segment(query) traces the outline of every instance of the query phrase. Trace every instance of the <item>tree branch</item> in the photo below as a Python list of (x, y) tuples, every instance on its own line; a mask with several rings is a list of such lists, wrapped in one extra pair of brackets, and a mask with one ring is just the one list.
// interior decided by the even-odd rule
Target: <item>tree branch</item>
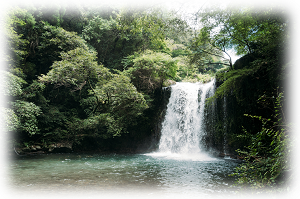
[(203, 49), (201, 49), (204, 53), (215, 56), (225, 59), (227, 59), (225, 57), (211, 52), (207, 51)]
[(91, 85), (90, 80), (89, 82), (89, 77), (87, 80), (90, 87), (94, 93), (95, 97), (97, 101), (97, 105), (96, 106), (92, 112), (95, 113), (95, 112), (99, 105), (99, 100), (97, 96), (95, 91)]

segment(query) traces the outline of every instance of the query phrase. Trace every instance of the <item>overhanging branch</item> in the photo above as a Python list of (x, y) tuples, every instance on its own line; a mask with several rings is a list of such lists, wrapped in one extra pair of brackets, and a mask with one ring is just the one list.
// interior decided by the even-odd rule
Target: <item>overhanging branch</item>
[(219, 57), (225, 59), (227, 59), (225, 57), (218, 54), (213, 53), (202, 49), (200, 50), (207, 54)]

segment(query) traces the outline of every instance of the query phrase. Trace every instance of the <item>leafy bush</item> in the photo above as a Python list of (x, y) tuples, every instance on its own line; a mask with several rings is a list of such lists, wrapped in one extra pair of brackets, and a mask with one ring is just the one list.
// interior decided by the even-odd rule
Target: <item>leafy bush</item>
[(267, 119), (260, 116), (254, 116), (245, 114), (245, 116), (258, 119), (262, 122), (262, 126), (261, 131), (254, 135), (250, 135), (244, 128), (244, 133), (250, 137), (251, 137), (251, 144), (247, 147), (248, 151), (236, 150), (239, 154), (246, 162), (236, 168), (236, 173), (232, 174), (238, 176), (237, 184), (246, 186), (250, 184), (250, 187), (258, 189), (263, 188), (279, 187), (279, 185), (286, 185), (290, 179), (290, 174), (291, 168), (289, 155), (291, 150), (291, 143), (289, 131), (290, 125), (287, 125), (285, 119), (283, 109), (283, 93), (279, 93), (277, 97), (267, 98), (265, 95), (260, 98), (260, 102), (267, 103), (267, 101), (272, 100), (274, 104), (274, 109), (275, 111), (272, 118)]
[(144, 53), (138, 54), (128, 57), (124, 62), (125, 66), (130, 66), (124, 73), (130, 77), (131, 77), (133, 83), (139, 91), (142, 91), (146, 93), (152, 93), (156, 89), (162, 87), (163, 83), (166, 79), (172, 79), (176, 77), (178, 66), (177, 67), (178, 60), (173, 58), (169, 55), (164, 53), (154, 52), (149, 50)]
[(38, 117), (41, 113), (41, 112), (40, 108), (33, 103), (19, 100), (14, 101), (16, 102), (12, 102), (12, 107), (19, 119), (21, 124), (20, 125), (20, 129), (23, 131), (27, 132), (31, 135), (33, 135), (39, 132), (39, 129), (37, 125), (38, 124), (37, 115)]

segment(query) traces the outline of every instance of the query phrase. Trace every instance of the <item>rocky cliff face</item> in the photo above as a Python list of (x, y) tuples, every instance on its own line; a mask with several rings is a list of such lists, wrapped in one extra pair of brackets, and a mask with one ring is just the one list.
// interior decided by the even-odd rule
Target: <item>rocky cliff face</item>
[[(263, 106), (258, 103), (258, 99), (266, 92), (272, 93), (272, 87), (268, 78), (262, 78), (266, 75), (268, 75), (268, 68), (264, 68), (265, 63), (258, 63), (263, 65), (259, 68), (254, 70), (250, 73), (242, 76), (234, 81), (234, 85), (231, 87), (231, 91), (227, 93), (224, 97), (219, 97), (212, 103), (206, 105), (205, 112), (205, 130), (206, 134), (203, 140), (206, 150), (212, 152), (211, 153), (237, 155), (236, 149), (245, 149), (246, 146), (249, 146), (251, 140), (249, 140), (244, 130), (245, 128), (249, 134), (254, 134), (260, 131), (261, 126), (261, 122), (253, 118), (245, 117), (244, 114), (261, 116), (268, 119), (272, 113), (268, 108)], [(252, 54), (248, 55), (245, 55), (235, 62), (233, 72), (239, 74), (242, 70), (246, 70), (252, 67), (255, 67), (254, 62), (257, 58)], [(220, 74), (216, 76), (216, 89), (224, 83), (224, 76)], [(228, 72), (227, 70), (222, 73)]]

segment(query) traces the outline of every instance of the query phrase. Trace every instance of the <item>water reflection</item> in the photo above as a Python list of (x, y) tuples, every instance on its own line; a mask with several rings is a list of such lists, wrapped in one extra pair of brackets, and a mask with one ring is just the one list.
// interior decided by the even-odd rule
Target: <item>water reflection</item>
[(10, 181), (11, 186), (29, 190), (36, 190), (34, 189), (49, 191), (78, 189), (85, 190), (108, 191), (148, 189), (174, 194), (187, 192), (200, 193), (223, 192), (231, 192), (230, 186), (234, 183), (234, 177), (228, 177), (228, 174), (232, 173), (238, 162), (230, 160), (216, 159), (208, 161), (197, 161), (173, 159), (146, 155), (101, 155), (79, 154), (52, 154), (50, 155), (43, 155), (28, 157), (20, 157), (12, 161), (11, 160)]

